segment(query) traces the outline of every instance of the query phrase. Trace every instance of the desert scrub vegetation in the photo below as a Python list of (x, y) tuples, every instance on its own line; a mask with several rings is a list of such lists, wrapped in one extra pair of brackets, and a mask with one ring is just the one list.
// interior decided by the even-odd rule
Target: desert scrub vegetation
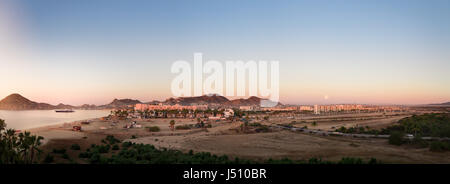
[(389, 144), (398, 145), (400, 145), (404, 143), (405, 142), (404, 137), (405, 134), (402, 132), (398, 131), (395, 131), (391, 132), (391, 133), (389, 137)]
[(450, 151), (450, 142), (448, 141), (434, 141), (430, 143), (430, 151), (438, 152), (449, 151)]
[(437, 137), (450, 137), (450, 113), (429, 113), (431, 114), (415, 115), (399, 120), (397, 124), (393, 125), (381, 130), (381, 134), (388, 134), (393, 131), (400, 131), (409, 134), (424, 136)]
[[(94, 145), (85, 152), (80, 153), (80, 158), (84, 159), (92, 164), (374, 164), (379, 163), (376, 159), (372, 159), (365, 161), (359, 158), (344, 158), (337, 162), (322, 161), (321, 159), (313, 158), (306, 161), (301, 161), (291, 160), (286, 158), (277, 160), (271, 159), (260, 162), (244, 159), (236, 158), (232, 159), (225, 155), (219, 156), (206, 152), (202, 152), (194, 153), (191, 149), (187, 154), (177, 150), (165, 149), (158, 149), (152, 145), (148, 144), (139, 144), (128, 142), (123, 142), (120, 146), (121, 147), (120, 151), (112, 154), (105, 154), (101, 152), (99, 148), (106, 145)], [(120, 144), (115, 144), (118, 148)]]
[[(438, 152), (443, 151), (450, 151), (449, 141), (426, 141), (421, 138), (424, 136), (435, 137), (439, 137), (441, 138), (446, 137), (450, 137), (450, 113), (430, 113), (432, 114), (415, 115), (402, 119), (395, 125), (390, 126), (384, 129), (382, 129), (380, 133), (384, 134), (388, 133), (391, 135), (389, 139), (390, 144), (398, 145), (407, 144), (416, 146), (421, 147), (429, 147), (430, 151), (434, 151)], [(414, 135), (414, 138), (410, 140), (405, 140), (404, 137), (405, 134), (410, 134)]]
[(401, 119), (396, 124), (380, 130), (370, 129), (370, 127), (349, 127), (351, 128), (340, 127), (334, 131), (345, 133), (351, 133), (374, 134), (380, 134), (389, 135), (393, 132), (402, 132), (406, 134), (411, 134), (416, 136), (429, 137), (450, 137), (450, 113), (429, 113), (431, 114), (415, 115)]
[(64, 148), (59, 148), (61, 149), (54, 148), (52, 151), (53, 153), (58, 154), (65, 154), (66, 153), (66, 149)]
[(72, 150), (79, 150), (82, 148), (77, 144), (72, 144), (71, 149)]
[(255, 132), (261, 132), (265, 133), (266, 132), (270, 132), (270, 130), (268, 126), (267, 125), (263, 125), (259, 123), (249, 123), (249, 125), (247, 126), (254, 127), (255, 127)]
[(367, 163), (373, 164), (378, 163), (375, 158), (366, 162), (358, 158), (344, 158), (338, 162), (323, 161), (319, 159), (313, 159), (309, 161), (296, 161), (285, 158), (286, 159), (276, 160), (270, 159), (263, 162), (257, 162), (249, 160), (236, 158), (231, 160), (227, 155), (218, 156), (207, 152), (193, 153), (191, 150), (188, 154), (177, 150), (161, 149), (162, 150), (157, 149), (152, 145), (137, 144), (131, 143), (127, 149), (123, 149), (117, 154), (112, 155), (111, 157), (107, 157), (100, 154), (93, 155), (89, 158), (89, 162), (95, 164), (258, 164), (262, 163), (267, 164), (369, 164)]
[(147, 130), (151, 132), (159, 132), (160, 130), (161, 129), (157, 126), (153, 126), (149, 127), (146, 127)]
[(190, 125), (179, 125), (174, 128), (177, 130), (187, 130), (192, 128), (192, 126)]

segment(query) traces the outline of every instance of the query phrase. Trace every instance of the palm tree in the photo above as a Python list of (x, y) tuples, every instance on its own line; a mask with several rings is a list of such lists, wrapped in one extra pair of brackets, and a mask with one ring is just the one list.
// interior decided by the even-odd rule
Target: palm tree
[[(25, 163), (33, 163), (36, 151), (40, 156), (41, 150), (38, 148), (41, 144), (41, 140), (44, 138), (40, 136), (34, 136), (36, 135), (31, 136), (30, 132), (21, 133), (17, 135), (15, 129), (10, 129), (3, 131), (6, 126), (0, 125), (0, 132), (0, 163), (10, 164)], [(5, 123), (4, 121), (0, 121), (1, 122)]]
[(33, 163), (34, 159), (34, 155), (36, 151), (38, 156), (39, 157), (42, 152), (42, 150), (38, 148), (41, 144), (41, 140), (45, 139), (41, 136), (37, 136), (33, 135), (31, 138), (31, 143), (30, 147), (31, 151), (30, 163)]
[(4, 134), (3, 136), (6, 141), (7, 141), (7, 145), (9, 149), (14, 149), (12, 148), (16, 146), (17, 138), (15, 135), (15, 130), (13, 129), (8, 129)]
[(24, 162), (29, 164), (33, 163), (35, 156), (35, 152), (37, 152), (39, 156), (42, 151), (38, 148), (41, 144), (41, 140), (43, 140), (43, 136), (37, 136), (35, 135), (31, 136), (30, 132), (19, 133), (19, 152), (21, 155)]
[(416, 123), (415, 122), (412, 126), (411, 131), (414, 132), (414, 136), (416, 136), (418, 131), (420, 132), (421, 131), (421, 127)]
[(0, 132), (4, 130), (6, 128), (6, 124), (4, 120), (2, 119), (0, 119)]

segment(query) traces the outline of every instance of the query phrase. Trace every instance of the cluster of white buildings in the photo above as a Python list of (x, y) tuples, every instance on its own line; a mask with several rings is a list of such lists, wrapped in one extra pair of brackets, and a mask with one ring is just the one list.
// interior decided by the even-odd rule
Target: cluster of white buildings
[(306, 105), (294, 106), (279, 106), (267, 108), (263, 108), (255, 106), (241, 106), (239, 110), (248, 111), (282, 111), (303, 112), (312, 112), (316, 114), (331, 112), (363, 112), (361, 111), (368, 112), (399, 112), (407, 110), (407, 108), (400, 106), (388, 106), (372, 105), (350, 104), (338, 104), (336, 105), (316, 105), (310, 106)]
[(339, 112), (344, 111), (348, 112), (352, 111), (379, 112), (399, 112), (407, 110), (407, 108), (399, 106), (389, 106), (369, 105), (349, 104), (345, 104), (343, 105), (315, 105), (313, 106), (313, 110), (314, 114), (319, 114), (322, 112)]
[(161, 103), (157, 105), (147, 104), (136, 104), (134, 108), (136, 111), (155, 110), (206, 110), (208, 109), (208, 105), (195, 105), (185, 106), (177, 104), (173, 105), (165, 105)]
[[(254, 105), (252, 106), (239, 106), (239, 110), (244, 111), (280, 111), (303, 112), (312, 112), (316, 114), (331, 112), (362, 112), (360, 111), (369, 112), (398, 112), (408, 110), (404, 107), (398, 106), (385, 106), (371, 105), (349, 104), (338, 104), (336, 105), (315, 105), (311, 106), (305, 105), (298, 106), (292, 105), (286, 106), (284, 105), (272, 107), (262, 107)], [(137, 111), (156, 110), (188, 110), (190, 111), (201, 110), (203, 111), (208, 109), (210, 107), (207, 105), (181, 105), (179, 104), (171, 105), (161, 103), (157, 104), (136, 104), (133, 109)], [(215, 109), (232, 109), (227, 107), (221, 108)]]

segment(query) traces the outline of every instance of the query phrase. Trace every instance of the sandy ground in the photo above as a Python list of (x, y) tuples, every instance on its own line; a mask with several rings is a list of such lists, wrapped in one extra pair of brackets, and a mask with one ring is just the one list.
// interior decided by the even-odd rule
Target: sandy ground
[[(84, 151), (92, 144), (99, 144), (108, 135), (113, 135), (121, 140), (130, 141), (138, 143), (152, 144), (158, 147), (162, 147), (184, 151), (209, 152), (220, 155), (225, 154), (232, 157), (238, 157), (259, 160), (271, 158), (286, 158), (306, 160), (313, 157), (333, 161), (339, 160), (343, 157), (357, 157), (368, 159), (373, 157), (386, 163), (450, 163), (450, 154), (430, 152), (427, 148), (419, 149), (406, 146), (397, 146), (389, 145), (386, 139), (366, 139), (330, 136), (326, 137), (295, 132), (275, 130), (268, 133), (244, 133), (237, 131), (242, 123), (238, 122), (221, 121), (212, 123), (213, 127), (208, 129), (196, 128), (188, 130), (180, 130), (170, 131), (169, 126), (170, 119), (152, 119), (148, 121), (137, 121), (143, 128), (123, 129), (124, 125), (131, 123), (131, 120), (121, 120), (114, 124), (110, 121), (101, 121), (97, 119), (93, 121), (88, 125), (82, 125), (83, 132), (75, 132), (71, 130), (73, 125), (80, 125), (79, 122), (43, 127), (29, 130), (34, 134), (45, 137), (44, 151), (50, 152), (54, 148), (66, 148), (71, 158), (77, 159), (79, 151), (69, 150), (71, 144), (79, 144)], [(312, 128), (309, 121), (317, 121), (316, 129), (324, 129), (341, 126), (351, 126), (355, 124), (373, 127), (381, 127), (389, 125), (406, 116), (405, 114), (393, 116), (380, 116), (380, 114), (360, 114), (354, 117), (348, 117), (349, 115), (335, 117), (335, 116), (289, 118), (272, 116), (268, 121), (262, 120), (254, 120), (263, 124), (274, 124), (307, 121), (308, 127)], [(189, 119), (176, 119), (176, 125), (195, 124), (197, 120)], [(147, 126), (160, 126), (161, 132), (150, 132), (146, 130)], [(130, 139), (135, 135), (137, 139)], [(294, 126), (302, 126), (301, 123)], [(83, 163), (82, 159), (77, 161)]]
[[(329, 115), (321, 115), (317, 116), (313, 115), (301, 116), (277, 117), (271, 117), (269, 122), (272, 124), (290, 124), (296, 127), (301, 127), (306, 126), (310, 129), (333, 130), (339, 128), (343, 126), (347, 128), (359, 126), (363, 126), (364, 127), (368, 126), (374, 129), (379, 129), (384, 128), (394, 123), (403, 118), (411, 116), (411, 113), (362, 113), (360, 114), (351, 114)], [(311, 123), (316, 122), (315, 126)]]
[(297, 160), (306, 160), (313, 157), (320, 158), (326, 160), (335, 161), (339, 160), (343, 157), (357, 157), (366, 159), (375, 158), (386, 163), (450, 163), (450, 155), (447, 153), (438, 153), (430, 152), (427, 148), (421, 149), (395, 146), (389, 145), (385, 139), (361, 139), (337, 137), (324, 137), (287, 131), (278, 131), (278, 132), (231, 135), (213, 135), (206, 133), (199, 135), (173, 136), (149, 137), (144, 137), (130, 140), (137, 143), (153, 144), (158, 147), (163, 147), (185, 151), (193, 150), (197, 152), (210, 152), (219, 155), (225, 154), (232, 157), (239, 157), (257, 160), (273, 158), (289, 158)]

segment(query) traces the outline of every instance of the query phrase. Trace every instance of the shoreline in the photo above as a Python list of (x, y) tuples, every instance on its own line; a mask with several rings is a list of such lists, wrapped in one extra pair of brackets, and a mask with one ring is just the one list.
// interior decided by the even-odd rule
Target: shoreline
[(63, 139), (77, 139), (85, 137), (88, 133), (89, 132), (80, 132), (72, 131), (72, 127), (77, 125), (81, 125), (81, 122), (85, 121), (94, 122), (99, 122), (101, 117), (99, 118), (92, 118), (80, 120), (69, 122), (60, 123), (52, 125), (47, 125), (31, 128), (21, 130), (20, 132), (24, 132), (26, 131), (31, 133), (31, 134), (40, 136), (44, 137), (41, 146), (45, 146), (48, 142), (52, 140)]
[(44, 127), (53, 126), (61, 126), (65, 124), (71, 124), (75, 122), (82, 121), (95, 120), (95, 119), (108, 116), (111, 112), (108, 110), (77, 110), (72, 113), (57, 113), (53, 110), (30, 110), (18, 111), (0, 110), (0, 119), (4, 119), (7, 124), (7, 127), (21, 132), (24, 131), (28, 131)]
[(68, 122), (52, 124), (53, 125), (46, 125), (35, 127), (24, 129), (19, 130), (22, 132), (27, 131), (31, 132), (35, 132), (52, 129), (53, 128), (67, 128), (67, 126), (74, 126), (80, 124), (81, 122), (88, 121), (99, 121), (101, 117), (99, 118), (94, 118), (79, 120)]

